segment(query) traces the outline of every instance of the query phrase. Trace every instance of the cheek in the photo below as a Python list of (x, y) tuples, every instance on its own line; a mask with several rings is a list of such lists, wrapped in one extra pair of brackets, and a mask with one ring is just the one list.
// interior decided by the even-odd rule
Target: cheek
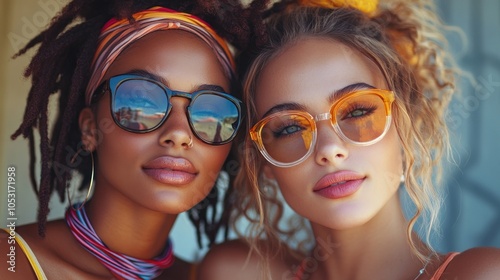
[(199, 162), (199, 166), (203, 168), (207, 174), (207, 175), (217, 177), (229, 153), (231, 147), (230, 143), (222, 146), (212, 146), (204, 144), (197, 144), (199, 145), (203, 145), (203, 148), (199, 147), (201, 148), (197, 151), (197, 157), (196, 157)]
[(98, 132), (98, 140), (102, 141), (104, 136), (111, 134), (120, 129), (115, 123), (111, 116), (101, 116), (104, 114), (100, 114), (100, 118), (97, 122)]
[[(204, 199), (211, 195), (210, 192), (215, 185), (219, 176), (221, 170), (229, 152), (230, 146), (228, 143), (227, 147), (221, 146), (205, 146), (202, 150), (200, 146), (193, 159), (196, 159), (199, 172), (197, 183), (190, 188), (188, 192), (185, 193), (185, 197), (182, 200), (186, 202), (185, 206), (185, 210), (189, 209), (196, 205)], [(223, 188), (229, 188), (227, 180), (223, 180)]]
[(278, 185), (283, 196), (288, 203), (291, 204), (297, 199), (301, 200), (307, 190), (307, 186), (311, 184), (311, 177), (304, 174), (300, 169), (295, 167), (287, 168), (279, 168), (274, 166), (269, 169), (274, 179)]
[(398, 136), (396, 130), (393, 126), (384, 139), (375, 145), (373, 150), (372, 150), (370, 163), (372, 176), (376, 178), (378, 185), (384, 186), (391, 191), (398, 188), (403, 174), (402, 153), (402, 147)]
[(124, 177), (129, 177), (131, 173), (136, 171), (135, 167), (140, 166), (140, 155), (146, 155), (148, 154), (146, 149), (148, 145), (143, 137), (137, 137), (137, 135), (128, 135), (129, 133), (117, 127), (111, 132), (101, 134), (97, 148), (99, 167), (105, 174), (118, 174)]
[(138, 155), (147, 154), (145, 150), (151, 143), (147, 142), (154, 140), (150, 137), (140, 137), (142, 136), (147, 136), (128, 132), (118, 127), (112, 118), (109, 109), (109, 97), (107, 94), (100, 103), (97, 112), (97, 116), (96, 125), (98, 128), (96, 132), (96, 137), (98, 157), (101, 169), (105, 170), (122, 173), (132, 169), (138, 159)]

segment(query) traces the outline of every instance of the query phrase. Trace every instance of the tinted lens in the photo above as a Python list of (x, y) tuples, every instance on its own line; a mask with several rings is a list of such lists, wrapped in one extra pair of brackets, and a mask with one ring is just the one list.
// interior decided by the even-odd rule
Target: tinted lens
[(385, 129), (387, 119), (385, 107), (382, 98), (374, 94), (367, 94), (363, 95), (355, 96), (347, 99), (336, 107), (336, 112), (331, 112), (332, 115), (335, 115), (338, 126), (344, 135), (351, 140), (355, 142), (368, 142), (375, 139), (383, 134)]
[(169, 105), (166, 93), (159, 85), (151, 81), (140, 79), (131, 79), (125, 80), (121, 79), (110, 79), (110, 87), (113, 95), (112, 110), (113, 115), (117, 123), (123, 128), (130, 131), (135, 131), (139, 132), (152, 130), (160, 124), (167, 111)]
[(192, 127), (197, 137), (208, 143), (217, 144), (226, 142), (234, 137), (239, 126), (240, 121), (239, 106), (231, 100), (217, 93), (205, 92), (196, 96), (194, 100), (191, 103), (188, 110)]
[(278, 114), (270, 118), (268, 122), (262, 126), (261, 135), (263, 146), (269, 156), (276, 161), (283, 163), (290, 163), (298, 160), (307, 154), (311, 147), (313, 136), (313, 127), (312, 120), (303, 115), (290, 113), (286, 113), (284, 114)]

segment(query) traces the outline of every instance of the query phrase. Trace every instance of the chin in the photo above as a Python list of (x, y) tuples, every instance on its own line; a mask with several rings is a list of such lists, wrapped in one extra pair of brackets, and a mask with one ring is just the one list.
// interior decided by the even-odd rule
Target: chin
[(192, 198), (191, 196), (191, 198), (183, 200), (173, 201), (167, 203), (168, 208), (174, 210), (178, 214), (189, 210), (193, 208), (202, 208), (206, 207), (208, 202), (205, 202), (201, 203), (205, 197), (201, 199)]
[(179, 214), (188, 210), (194, 207), (197, 203), (197, 201), (193, 201), (193, 199), (184, 197), (177, 194), (173, 195), (171, 192), (170, 194), (164, 194), (155, 196), (154, 199), (152, 199), (143, 204), (143, 206), (157, 212), (168, 214)]
[(175, 201), (169, 200), (171, 201), (163, 201), (158, 204), (160, 204), (157, 210), (157, 211), (162, 212), (168, 214), (179, 214), (183, 212), (185, 212), (194, 207), (196, 205), (182, 203), (179, 201)]
[(370, 213), (355, 213), (355, 211), (334, 211), (326, 214), (316, 213), (314, 218), (310, 219), (310, 221), (324, 227), (334, 230), (342, 231), (357, 228), (363, 226), (373, 219), (374, 215)]

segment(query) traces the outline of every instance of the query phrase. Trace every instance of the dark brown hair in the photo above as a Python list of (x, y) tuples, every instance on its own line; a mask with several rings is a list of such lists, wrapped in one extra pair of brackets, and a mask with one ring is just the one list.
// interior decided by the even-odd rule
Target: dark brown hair
[[(39, 201), (38, 215), (39, 235), (44, 236), (51, 194), (56, 191), (63, 203), (65, 199), (65, 193), (75, 171), (80, 172), (84, 179), (81, 183), (80, 190), (88, 187), (91, 169), (90, 157), (86, 155), (74, 163), (71, 159), (81, 147), (81, 134), (78, 123), (79, 112), (85, 107), (84, 94), (91, 72), (91, 65), (101, 28), (110, 18), (130, 18), (136, 12), (155, 6), (161, 6), (195, 15), (209, 23), (217, 33), (239, 50), (251, 46), (250, 41), (254, 34), (254, 15), (261, 8), (256, 4), (244, 8), (240, 2), (231, 0), (223, 1), (190, 0), (176, 1), (162, 0), (125, 1), (75, 0), (68, 3), (52, 21), (49, 27), (36, 36), (22, 49), (14, 57), (20, 56), (30, 49), (38, 46), (38, 49), (25, 71), (24, 75), (31, 78), (32, 85), (29, 93), (22, 123), (10, 138), (15, 139), (21, 135), (29, 140), (30, 154), (30, 178)], [(201, 202), (189, 211), (189, 217), (195, 226), (200, 247), (202, 234), (207, 235), (210, 245), (214, 242), (218, 231), (226, 226), (230, 207), (228, 198), (224, 200), (224, 212), (218, 217), (215, 205), (220, 197), (215, 186), (209, 195)], [(35, 130), (38, 130), (40, 139), (41, 169), (40, 181), (38, 185), (35, 173), (36, 158), (35, 154)], [(57, 96), (57, 108), (55, 121), (49, 132), (48, 109), (51, 94)], [(238, 81), (232, 81), (231, 94), (240, 96)], [(233, 182), (234, 171), (229, 170), (229, 185)], [(234, 157), (230, 155), (226, 162), (230, 162)]]

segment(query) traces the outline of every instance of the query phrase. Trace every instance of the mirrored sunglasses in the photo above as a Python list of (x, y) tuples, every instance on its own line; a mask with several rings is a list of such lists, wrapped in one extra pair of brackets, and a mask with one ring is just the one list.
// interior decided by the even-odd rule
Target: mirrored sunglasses
[(135, 133), (147, 133), (159, 128), (168, 118), (172, 105), (170, 101), (172, 97), (181, 97), (190, 99), (190, 103), (187, 109), (187, 118), (193, 134), (202, 141), (211, 145), (221, 145), (230, 142), (236, 135), (241, 122), (241, 101), (226, 93), (213, 90), (201, 90), (190, 93), (172, 90), (158, 81), (140, 75), (130, 74), (125, 74), (112, 77), (100, 85), (96, 91), (92, 103), (99, 99), (105, 92), (110, 91), (111, 95), (111, 111), (114, 122), (121, 128), (127, 131)]

